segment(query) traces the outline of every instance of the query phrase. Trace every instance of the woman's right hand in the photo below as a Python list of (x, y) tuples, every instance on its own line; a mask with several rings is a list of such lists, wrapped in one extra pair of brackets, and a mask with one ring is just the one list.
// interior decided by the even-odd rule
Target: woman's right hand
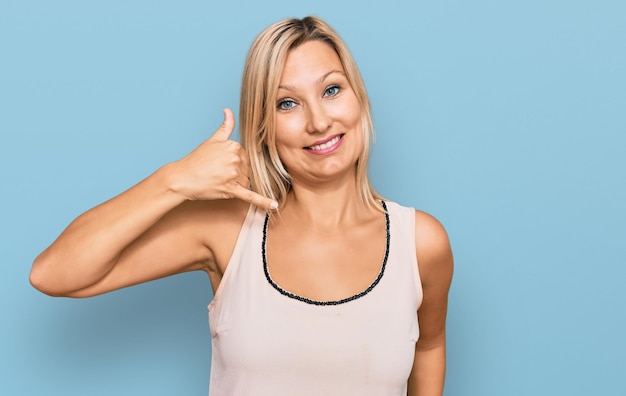
[(188, 200), (210, 200), (235, 198), (266, 209), (276, 209), (277, 203), (271, 199), (250, 190), (250, 167), (248, 157), (243, 147), (237, 141), (229, 140), (235, 125), (233, 112), (229, 109), (224, 109), (224, 122), (212, 136), (201, 144), (197, 148), (180, 160), (170, 164), (170, 171), (173, 172), (172, 189)]
[(249, 189), (249, 163), (244, 149), (236, 142), (229, 139), (234, 127), (234, 115), (226, 109), (224, 122), (214, 135), (181, 160), (168, 164), (126, 191), (79, 216), (61, 234), (56, 241), (37, 257), (31, 270), (30, 281), (38, 289), (47, 294), (58, 296), (86, 297), (186, 271), (202, 269), (214, 274), (220, 265), (225, 268), (247, 210), (243, 202), (234, 202), (232, 198), (267, 209), (276, 209), (277, 203)]

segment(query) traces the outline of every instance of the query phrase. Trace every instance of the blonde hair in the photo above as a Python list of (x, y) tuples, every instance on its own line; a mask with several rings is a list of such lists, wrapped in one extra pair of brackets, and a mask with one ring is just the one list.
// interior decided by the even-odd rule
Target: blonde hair
[(344, 69), (348, 81), (360, 104), (364, 146), (356, 165), (356, 183), (360, 200), (368, 206), (381, 207), (376, 201), (381, 198), (371, 186), (367, 172), (370, 144), (373, 139), (373, 127), (370, 104), (363, 81), (357, 66), (346, 45), (336, 32), (324, 21), (315, 17), (309, 16), (302, 19), (291, 18), (274, 23), (259, 34), (253, 43), (247, 56), (243, 74), (240, 103), (240, 133), (242, 145), (247, 151), (250, 158), (251, 176), (251, 185), (253, 190), (282, 204), (291, 188), (290, 176), (283, 165), (276, 148), (274, 117), (276, 97), (284, 65), (289, 51), (308, 41), (319, 40), (329, 45), (337, 54)]

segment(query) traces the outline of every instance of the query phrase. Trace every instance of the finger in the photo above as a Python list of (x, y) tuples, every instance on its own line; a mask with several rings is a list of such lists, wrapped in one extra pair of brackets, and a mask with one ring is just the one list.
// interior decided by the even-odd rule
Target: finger
[(243, 167), (248, 170), (250, 169), (250, 159), (246, 151), (243, 147), (240, 146), (240, 156), (243, 162)]
[(230, 109), (226, 108), (224, 111), (224, 120), (220, 127), (216, 131), (211, 137), (210, 140), (219, 141), (225, 141), (229, 139), (234, 129), (235, 122), (233, 113)]
[(249, 203), (266, 210), (274, 210), (278, 208), (278, 203), (271, 199), (263, 196), (251, 190), (245, 188), (238, 184), (234, 187), (233, 196), (236, 198)]
[(250, 178), (251, 172), (251, 171), (250, 167), (246, 164), (245, 157), (242, 161), (244, 162), (240, 165), (238, 170), (240, 174), (246, 177), (246, 178)]
[(249, 177), (245, 175), (240, 175), (237, 180), (236, 182), (243, 187), (247, 189), (249, 189), (251, 185), (251, 182)]

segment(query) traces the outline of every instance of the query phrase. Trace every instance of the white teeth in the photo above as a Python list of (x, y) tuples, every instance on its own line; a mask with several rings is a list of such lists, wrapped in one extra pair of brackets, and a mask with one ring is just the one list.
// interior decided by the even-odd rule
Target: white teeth
[(309, 148), (312, 150), (317, 151), (324, 150), (331, 147), (337, 143), (339, 141), (340, 137), (339, 135), (331, 140), (325, 143), (318, 145), (310, 146)]

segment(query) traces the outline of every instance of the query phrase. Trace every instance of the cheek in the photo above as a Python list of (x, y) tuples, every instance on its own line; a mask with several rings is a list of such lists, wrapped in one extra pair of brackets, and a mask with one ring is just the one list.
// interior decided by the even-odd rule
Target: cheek
[(343, 103), (340, 107), (340, 113), (345, 123), (351, 125), (360, 124), (361, 118), (361, 109), (360, 105), (356, 96), (353, 92)]
[[(275, 139), (276, 148), (280, 158), (286, 166), (286, 162), (290, 162), (295, 160), (301, 156), (303, 152), (303, 147), (311, 141), (311, 136), (307, 131), (307, 120), (306, 115), (302, 112), (293, 112), (276, 119), (276, 130)], [(348, 109), (344, 109), (339, 111), (340, 116), (344, 121), (350, 118), (359, 119), (358, 115), (354, 116), (348, 115)]]
[(304, 127), (299, 117), (293, 114), (291, 114), (288, 116), (277, 117), (275, 122), (276, 132), (276, 145), (287, 145), (294, 144), (295, 140), (301, 133)]
[(276, 147), (278, 152), (282, 154), (283, 151), (287, 148), (292, 146), (293, 145), (292, 138), (290, 140), (289, 134), (284, 133), (284, 131), (281, 131), (277, 130), (275, 144)]
[(276, 150), (280, 159), (286, 167), (285, 160), (289, 163), (289, 157), (294, 155), (296, 149), (301, 148), (301, 143), (298, 138), (297, 138), (299, 134), (295, 133), (293, 126), (287, 125), (284, 123), (277, 123), (276, 128), (275, 140)]

